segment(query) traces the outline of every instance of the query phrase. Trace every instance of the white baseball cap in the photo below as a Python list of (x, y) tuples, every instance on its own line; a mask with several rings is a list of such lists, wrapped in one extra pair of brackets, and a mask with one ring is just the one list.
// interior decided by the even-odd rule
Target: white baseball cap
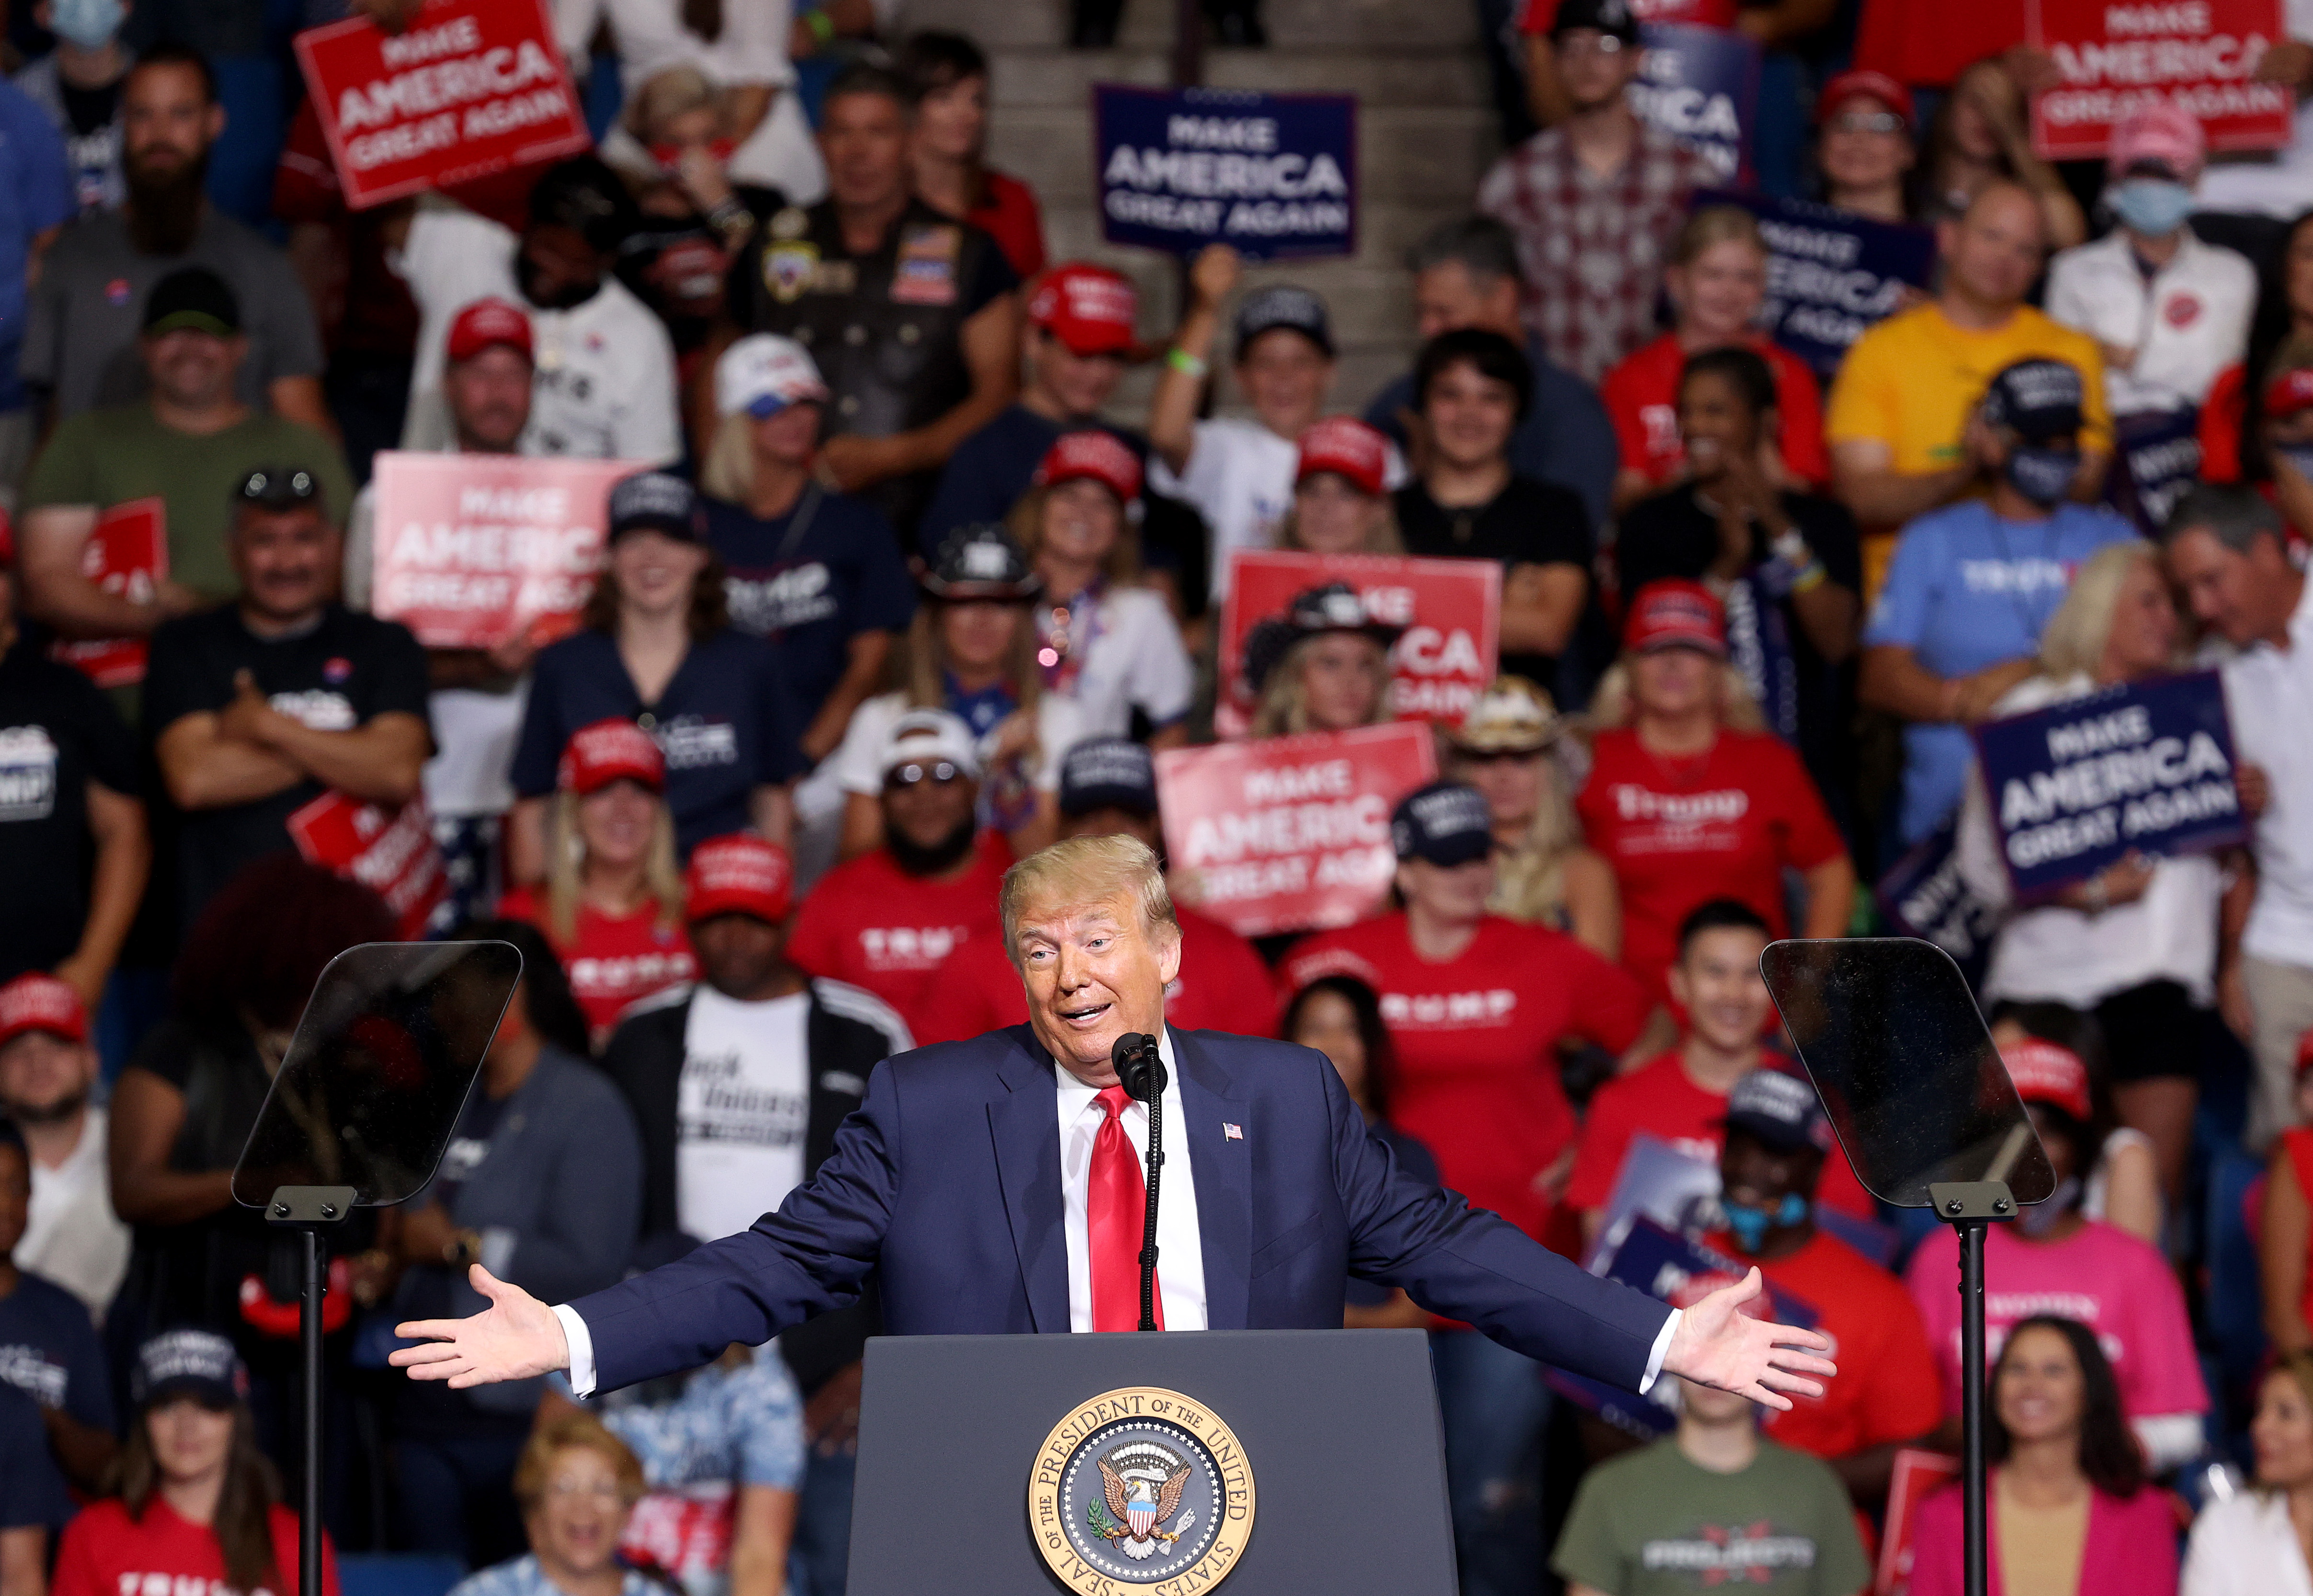
[(773, 334), (753, 334), (735, 341), (722, 355), (715, 370), (717, 415), (726, 417), (743, 412), (761, 420), (798, 401), (822, 402), (830, 393), (810, 354), (796, 341)]
[(892, 725), (883, 747), (880, 766), (884, 776), (908, 763), (950, 763), (967, 777), (978, 779), (980, 769), (976, 741), (968, 725), (960, 717), (944, 709), (920, 709), (908, 712)]

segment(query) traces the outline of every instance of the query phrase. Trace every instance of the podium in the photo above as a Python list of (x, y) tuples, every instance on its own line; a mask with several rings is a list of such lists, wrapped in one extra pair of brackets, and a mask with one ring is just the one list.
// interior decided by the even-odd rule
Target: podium
[(850, 1596), (1016, 1596), (1068, 1590), (1095, 1596), (1203, 1592), (1223, 1583), (1228, 1596), (1455, 1596), (1456, 1582), (1438, 1416), (1426, 1337), (1412, 1329), (880, 1337), (866, 1345), (848, 1587)]

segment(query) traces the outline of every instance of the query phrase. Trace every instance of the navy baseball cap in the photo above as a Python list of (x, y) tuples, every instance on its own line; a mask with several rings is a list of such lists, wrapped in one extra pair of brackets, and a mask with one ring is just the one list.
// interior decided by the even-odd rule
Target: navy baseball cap
[(131, 1401), (141, 1410), (179, 1396), (189, 1396), (214, 1408), (223, 1408), (247, 1398), (250, 1378), (230, 1339), (209, 1330), (183, 1329), (163, 1332), (139, 1346), (130, 1380)]
[(1325, 301), (1309, 290), (1288, 285), (1275, 285), (1254, 291), (1240, 303), (1235, 322), (1235, 346), (1240, 360), (1260, 335), (1279, 328), (1288, 328), (1305, 336), (1330, 358), (1336, 353)]
[(1638, 18), (1629, 0), (1561, 0), (1548, 33), (1553, 40), (1568, 31), (1590, 29), (1622, 40), (1627, 46), (1636, 46), (1641, 41)]
[(2084, 383), (2079, 369), (2063, 361), (2036, 357), (2016, 361), (1993, 376), (1983, 400), (1983, 417), (1988, 425), (2011, 430), (2028, 442), (2042, 443), (2071, 438), (2080, 431), (2084, 419)]
[(1819, 1153), (1828, 1151), (1831, 1140), (1829, 1124), (1812, 1083), (1799, 1075), (1773, 1067), (1760, 1067), (1741, 1078), (1731, 1090), (1722, 1124), (1728, 1129), (1741, 1129), (1774, 1152), (1790, 1153), (1810, 1148)]
[(638, 473), (620, 480), (611, 488), (608, 501), (609, 535), (612, 540), (632, 531), (651, 530), (684, 542), (705, 541), (703, 510), (695, 489), (689, 482), (668, 472), (653, 470)]
[(1057, 807), (1063, 815), (1073, 817), (1105, 808), (1114, 808), (1144, 817), (1156, 813), (1158, 802), (1152, 753), (1145, 745), (1119, 736), (1082, 741), (1071, 748), (1061, 764)]
[(1393, 813), (1390, 829), (1398, 859), (1420, 858), (1440, 866), (1452, 867), (1489, 856), (1494, 846), (1491, 815), (1485, 800), (1474, 788), (1460, 783), (1439, 781), (1422, 787), (1403, 800)]

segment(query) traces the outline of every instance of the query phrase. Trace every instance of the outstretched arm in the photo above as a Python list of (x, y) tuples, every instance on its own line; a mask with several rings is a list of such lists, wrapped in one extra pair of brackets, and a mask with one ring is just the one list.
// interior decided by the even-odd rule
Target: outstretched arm
[(569, 1368), (570, 1354), (562, 1326), (551, 1309), (520, 1287), (499, 1280), (477, 1263), (470, 1267), (469, 1282), (492, 1306), (470, 1318), (404, 1322), (396, 1326), (396, 1336), (421, 1343), (390, 1354), (391, 1364), (409, 1370), (412, 1379), (446, 1381), (453, 1390), (535, 1376)]
[(1820, 1398), (1825, 1390), (1820, 1381), (1836, 1374), (1831, 1359), (1813, 1355), (1831, 1351), (1831, 1342), (1818, 1332), (1751, 1318), (1741, 1311), (1742, 1304), (1762, 1296), (1765, 1289), (1761, 1271), (1754, 1266), (1743, 1280), (1711, 1293), (1681, 1311), (1662, 1370), (1703, 1385), (1743, 1395), (1762, 1406), (1781, 1410), (1793, 1407), (1787, 1393)]

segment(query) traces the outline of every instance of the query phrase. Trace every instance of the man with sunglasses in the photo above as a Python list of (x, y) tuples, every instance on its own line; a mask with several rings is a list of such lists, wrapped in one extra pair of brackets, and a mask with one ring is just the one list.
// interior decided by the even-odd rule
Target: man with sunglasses
[(806, 899), (796, 918), (787, 954), (807, 974), (862, 987), (893, 1007), (913, 1030), (928, 988), (959, 949), (976, 938), (998, 938), (998, 898), (1011, 853), (999, 834), (977, 829), (975, 816), (981, 772), (973, 736), (963, 719), (943, 709), (918, 709), (901, 716), (886, 738), (881, 758), (883, 844), (827, 873)]
[(349, 611), (335, 599), (342, 557), (341, 533), (324, 512), (321, 479), (303, 464), (263, 465), (247, 473), (234, 491), (226, 548), (241, 589), (233, 602), (164, 623), (154, 635), (144, 708), (145, 733), (154, 750), (168, 799), (181, 811), (178, 909), (188, 925), (212, 894), (246, 863), (294, 846), (286, 822), (298, 809), (333, 790), (356, 801), (398, 806), (418, 794), (422, 767), (433, 750), (427, 714), (427, 665), (425, 652), (403, 626)]

